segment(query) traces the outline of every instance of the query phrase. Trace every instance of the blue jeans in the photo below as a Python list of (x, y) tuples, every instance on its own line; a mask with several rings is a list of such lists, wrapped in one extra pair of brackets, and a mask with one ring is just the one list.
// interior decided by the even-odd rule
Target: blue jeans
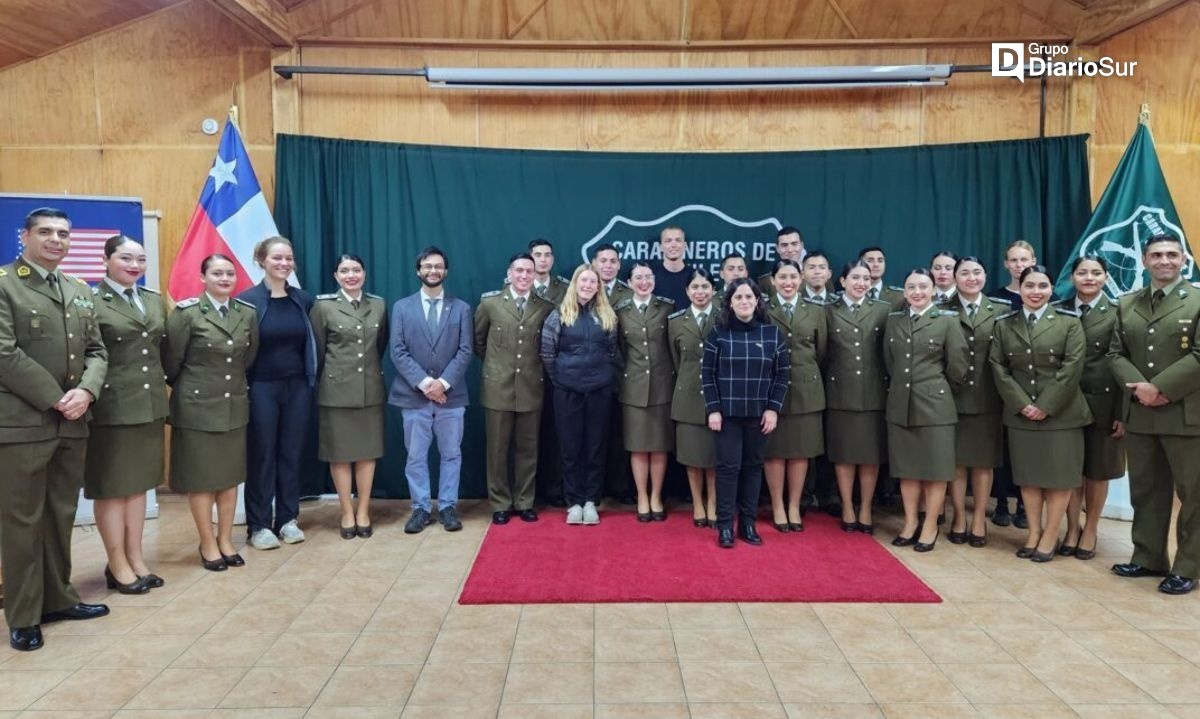
[(416, 409), (402, 409), (405, 445), (407, 453), (406, 476), (413, 507), (431, 511), (431, 484), (428, 454), (434, 437), (436, 437), (440, 461), (438, 488), (439, 510), (455, 506), (458, 498), (460, 474), (462, 461), (461, 446), (465, 407), (446, 408), (433, 402), (427, 402), (423, 407)]

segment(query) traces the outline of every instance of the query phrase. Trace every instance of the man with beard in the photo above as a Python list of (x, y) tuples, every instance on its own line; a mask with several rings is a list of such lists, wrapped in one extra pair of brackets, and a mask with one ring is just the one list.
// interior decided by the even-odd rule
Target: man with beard
[(407, 457), (406, 472), (413, 513), (403, 529), (408, 534), (418, 533), (433, 521), (428, 456), (432, 441), (436, 438), (440, 461), (438, 499), (438, 519), (446, 531), (458, 531), (463, 527), (456, 511), (462, 457), (461, 450), (464, 417), (468, 396), (465, 374), (471, 360), (473, 337), (471, 309), (466, 302), (445, 293), (443, 283), (448, 271), (448, 259), (438, 247), (427, 247), (416, 259), (416, 272), (422, 284), (419, 291), (396, 302), (393, 308), (390, 350), (397, 373), (391, 388), (389, 403), (401, 408)]

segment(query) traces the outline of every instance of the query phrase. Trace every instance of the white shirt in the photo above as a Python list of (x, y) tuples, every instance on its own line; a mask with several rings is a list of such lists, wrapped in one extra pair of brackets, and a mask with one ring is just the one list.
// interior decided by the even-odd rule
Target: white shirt
[[(444, 291), (439, 291), (438, 295), (434, 296), (426, 295), (423, 287), (421, 294), (423, 315), (428, 316), (429, 301), (434, 300), (440, 303), (444, 303)], [(443, 378), (434, 378), (427, 376), (418, 385), (418, 389), (425, 391), (432, 382), (437, 381), (441, 383), (446, 391), (450, 390), (450, 383)], [(439, 304), (438, 309), (438, 314), (440, 319), (444, 305)], [(518, 296), (513, 293), (514, 299)]]
[(805, 286), (805, 295), (810, 299), (816, 300), (822, 302), (826, 302), (826, 293), (823, 289), (821, 292), (817, 293), (812, 292), (810, 287)]
[(856, 304), (860, 306), (860, 308), (867, 298), (864, 294), (864, 297), (856, 301), (851, 299), (848, 294), (843, 294), (841, 298), (847, 307), (851, 308)]
[(793, 313), (799, 300), (798, 296), (794, 296), (790, 302), (777, 293), (777, 303), (783, 308), (790, 306)]
[(223, 302), (219, 302), (213, 298), (211, 294), (204, 292), (213, 308), (219, 312), (222, 307), (229, 308), (229, 301)]
[(528, 293), (524, 295), (517, 294), (514, 289), (510, 286), (510, 294), (513, 300), (522, 299), (527, 301), (532, 293)]
[(338, 289), (341, 294), (347, 301), (354, 302), (356, 301), (361, 302), (364, 294), (360, 291), (359, 295), (356, 297), (351, 296), (350, 294), (343, 289)]
[(145, 306), (136, 288), (125, 288), (106, 276), (103, 281), (116, 293), (120, 296), (122, 300), (128, 300), (127, 294), (125, 296), (126, 289), (134, 289), (133, 296), (133, 302), (138, 310), (144, 315), (145, 313)]
[(922, 316), (926, 313), (934, 306), (932, 302), (923, 309), (924, 310), (918, 311), (914, 310), (910, 308), (910, 319), (914, 319)]
[(1091, 302), (1081, 302), (1077, 296), (1075, 310), (1082, 312), (1082, 307), (1087, 306), (1094, 310), (1099, 301), (1101, 296), (1099, 293)]
[(956, 294), (956, 286), (944, 291), (940, 290), (935, 287), (935, 301), (944, 301), (953, 298)]
[(1040, 321), (1049, 306), (1048, 302), (1038, 310), (1031, 313), (1029, 310), (1022, 305), (1021, 312), (1023, 317), (1027, 320), (1030, 314), (1035, 314), (1036, 319)]

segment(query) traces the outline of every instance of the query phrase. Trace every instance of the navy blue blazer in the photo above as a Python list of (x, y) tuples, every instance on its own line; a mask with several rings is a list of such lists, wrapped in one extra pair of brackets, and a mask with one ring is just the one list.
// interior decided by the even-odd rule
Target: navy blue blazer
[(734, 319), (731, 327), (716, 327), (709, 334), (705, 342), (701, 368), (702, 385), (707, 413), (719, 412), (726, 417), (759, 417), (768, 408), (782, 414), (784, 401), (790, 381), (791, 360), (789, 346), (774, 323), (755, 320), (745, 323)]
[[(310, 387), (316, 387), (318, 375), (318, 359), (316, 338), (310, 319), (310, 313), (315, 301), (311, 295), (300, 288), (287, 284), (285, 287), (287, 295), (301, 310), (304, 318), (307, 336), (304, 363), (307, 382)], [(271, 293), (264, 280), (240, 294), (237, 298), (249, 303), (255, 307), (260, 327), (269, 306)]]
[(430, 333), (423, 294), (419, 291), (397, 301), (393, 306), (389, 344), (392, 361), (397, 371), (389, 392), (389, 404), (408, 409), (424, 407), (428, 401), (418, 386), (427, 377), (446, 380), (450, 385), (445, 407), (464, 407), (469, 401), (465, 375), (472, 358), (474, 333), (472, 310), (466, 302), (443, 292), (436, 335)]

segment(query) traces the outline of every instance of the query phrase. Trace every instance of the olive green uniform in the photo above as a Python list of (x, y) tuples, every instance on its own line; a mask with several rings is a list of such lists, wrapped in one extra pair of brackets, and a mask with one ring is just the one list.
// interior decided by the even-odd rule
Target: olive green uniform
[(822, 372), (825, 388), (826, 410), (826, 453), (830, 462), (846, 464), (882, 464), (887, 462), (886, 431), (884, 416), (886, 395), (882, 348), (884, 332), (891, 305), (884, 301), (863, 298), (857, 311), (851, 311), (844, 298), (825, 306), (830, 337)]
[(1095, 421), (1084, 430), (1085, 454), (1083, 477), (1095, 480), (1109, 480), (1124, 476), (1127, 467), (1124, 438), (1112, 438), (1113, 424), (1124, 417), (1123, 403), (1127, 402), (1128, 394), (1114, 379), (1107, 354), (1118, 324), (1118, 302), (1101, 294), (1093, 305), (1084, 311), (1074, 297), (1055, 303), (1055, 307), (1060, 307), (1077, 312), (1084, 330), (1086, 350), (1080, 386)]
[(379, 296), (363, 293), (358, 307), (341, 291), (335, 293), (318, 295), (309, 315), (316, 341), (319, 370), (318, 390), (319, 422), (318, 459), (327, 462), (351, 462), (376, 459), (385, 454), (385, 413), (386, 393), (381, 358), (388, 345), (387, 303)]
[(970, 371), (969, 347), (963, 335), (955, 312), (931, 307), (918, 316), (907, 310), (889, 313), (883, 347), (884, 363), (890, 378), (886, 406), (890, 471), (894, 477), (947, 482), (953, 481), (955, 472), (954, 427), (958, 418), (952, 389), (966, 385)]
[(669, 452), (675, 448), (674, 427), (671, 418), (671, 402), (674, 379), (674, 368), (670, 354), (668, 331), (668, 318), (673, 313), (674, 301), (653, 295), (646, 303), (644, 312), (638, 309), (636, 299), (623, 301), (615, 308), (618, 319), (618, 343), (624, 366), (618, 384), (618, 400), (622, 406), (624, 448), (631, 452)]
[[(879, 287), (873, 287), (868, 290), (867, 297), (873, 299), (877, 299), (889, 304), (894, 312), (904, 309), (907, 303), (902, 288), (893, 286), (882, 285)], [(872, 293), (878, 293), (878, 297), (872, 297)]]
[[(487, 441), (487, 478), (489, 498), (493, 511), (525, 510), (533, 507), (539, 443), (539, 427), (544, 391), (544, 370), (539, 354), (541, 326), (555, 306), (530, 291), (523, 311), (519, 311), (513, 293), (510, 289), (484, 293), (474, 314), (474, 352), (483, 360), (480, 401), (485, 410)], [(510, 484), (506, 462), (510, 448), (514, 451), (514, 476)]]
[(702, 386), (701, 369), (705, 340), (714, 325), (714, 306), (710, 304), (702, 326), (691, 307), (670, 314), (668, 322), (669, 348), (675, 375), (671, 400), (671, 419), (675, 421), (676, 460), (684, 466), (702, 468), (715, 468), (716, 460), (713, 432), (707, 428), (707, 414)]
[(105, 281), (93, 289), (96, 318), (108, 353), (108, 368), (101, 396), (92, 407), (91, 430), (85, 476), (85, 496), (91, 499), (119, 498), (147, 492), (162, 482), (164, 454), (164, 427), (168, 406), (162, 359), (166, 346), (167, 303), (158, 292), (140, 287), (134, 289), (145, 310), (143, 314)]
[[(1050, 489), (1071, 489), (1081, 485), (1083, 462), (1083, 428), (1092, 423), (1092, 416), (1079, 385), (1082, 375), (1085, 350), (1083, 329), (1078, 318), (1068, 310), (1048, 306), (1031, 330), (1028, 326), (1025, 311), (1021, 309), (997, 318), (989, 357), (998, 390), (1004, 405), (1002, 417), (1006, 427), (1014, 480), (1017, 485)], [(1048, 414), (1044, 420), (1034, 422), (1020, 414), (1027, 405), (1034, 405)]]
[(798, 293), (793, 299), (793, 309), (789, 314), (777, 295), (771, 297), (768, 304), (768, 316), (779, 328), (789, 346), (791, 360), (790, 383), (776, 429), (768, 436), (764, 456), (770, 459), (788, 459), (813, 458), (824, 453), (823, 411), (825, 407), (825, 393), (820, 368), (826, 354), (828, 339), (828, 319), (823, 303), (803, 300)]
[[(606, 437), (605, 462), (605, 494), (620, 499), (632, 499), (633, 481), (629, 455), (623, 445), (623, 408), (614, 392), (609, 414), (609, 425)], [(615, 279), (611, 291), (605, 290), (610, 306), (614, 307), (633, 297), (633, 291), (623, 280)]]
[[(1152, 307), (1152, 287), (1122, 297), (1118, 310), (1119, 324), (1109, 351), (1112, 373), (1120, 384), (1151, 381), (1170, 402), (1162, 407), (1145, 407), (1134, 399), (1128, 403), (1125, 417), (1131, 496), (1134, 512), (1132, 535), (1134, 546), (1132, 562), (1148, 568), (1190, 578), (1200, 576), (1200, 460), (1200, 354), (1196, 337), (1200, 324), (1200, 287), (1179, 281)], [(1176, 523), (1177, 552), (1173, 564), (1168, 561), (1167, 547), (1174, 493), (1179, 495), (1181, 505)]]
[(172, 389), (169, 421), (173, 428), (171, 443), (171, 488), (178, 492), (214, 492), (232, 488), (246, 480), (246, 428), (249, 416), (247, 368), (252, 365), (259, 346), (257, 316), (254, 305), (232, 298), (228, 301), (228, 316), (224, 318), (206, 294), (179, 302), (167, 320), (168, 348), (163, 358), (164, 372)]
[[(1007, 300), (987, 297), (981, 294), (973, 303), (969, 303), (956, 293), (952, 298), (938, 307), (957, 312), (957, 320), (967, 344), (969, 360), (967, 382), (955, 390), (955, 402), (958, 419), (955, 429), (955, 462), (957, 466), (972, 468), (995, 468), (1003, 465), (1003, 444), (1004, 432), (1001, 414), (1003, 406), (989, 361), (989, 353), (994, 334), (995, 319), (1012, 311), (1011, 305)], [(966, 304), (974, 304), (974, 309)]]
[(623, 281), (618, 279), (614, 281), (612, 289), (606, 292), (607, 298), (611, 306), (615, 307), (625, 300), (632, 299), (634, 294), (632, 289)]
[(71, 582), (71, 537), (79, 491), (83, 483), (89, 414), (71, 422), (53, 407), (67, 391), (79, 387), (100, 398), (107, 367), (107, 355), (96, 320), (92, 295), (86, 283), (55, 270), (52, 280), (22, 258), (0, 268), (0, 564), (3, 574), (5, 616), (10, 629), (37, 626), (43, 614), (66, 609), (81, 601)]

